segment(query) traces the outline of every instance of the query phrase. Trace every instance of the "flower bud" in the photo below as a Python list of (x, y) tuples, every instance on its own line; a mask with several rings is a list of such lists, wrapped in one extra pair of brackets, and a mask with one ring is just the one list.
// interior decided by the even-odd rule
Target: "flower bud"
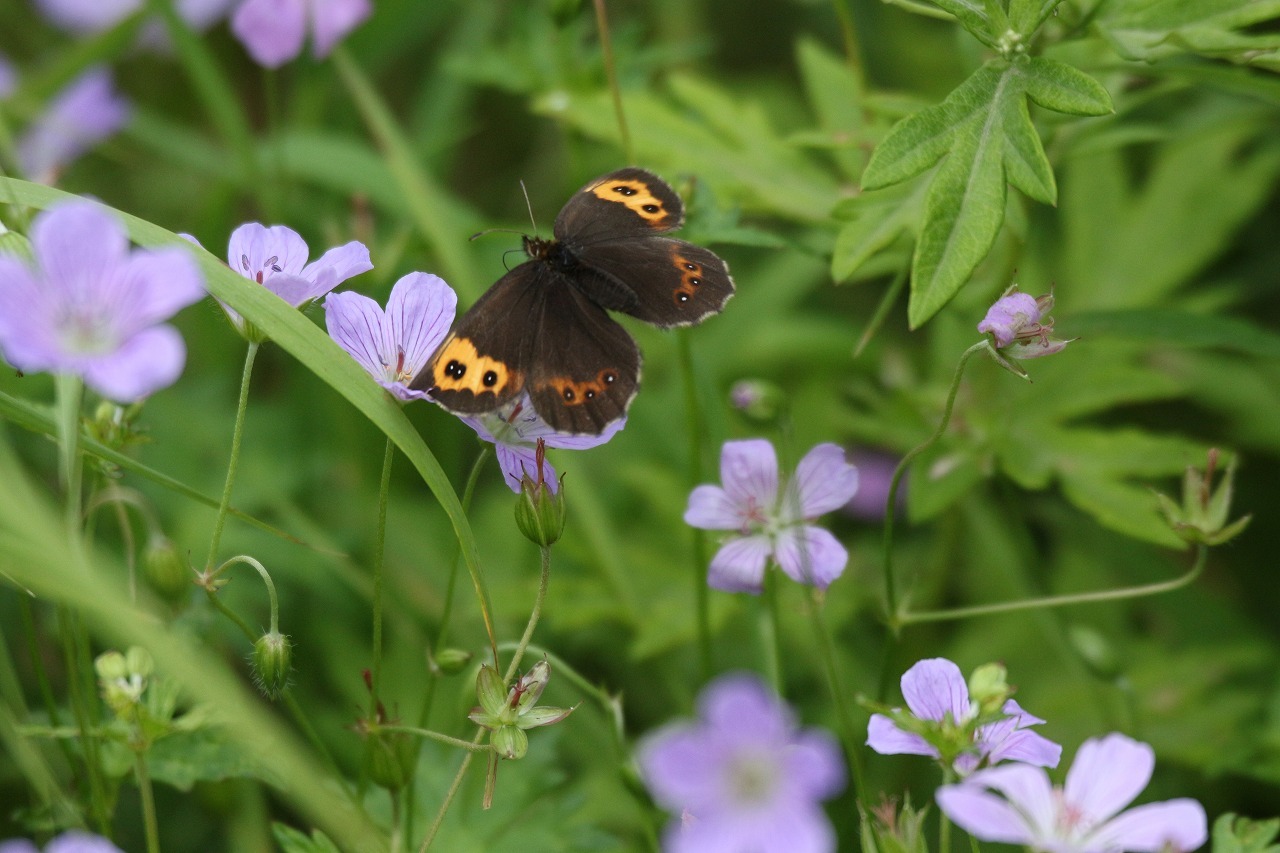
[(977, 704), (981, 716), (1000, 712), (1004, 704), (1012, 692), (1007, 683), (1007, 669), (1003, 666), (994, 662), (977, 667), (968, 680), (971, 701)]
[(732, 406), (743, 414), (747, 420), (766, 425), (776, 423), (785, 402), (784, 395), (778, 385), (762, 380), (746, 379), (735, 382), (730, 391), (730, 401)]
[(251, 658), (255, 682), (260, 690), (268, 699), (275, 700), (287, 688), (291, 670), (291, 661), (292, 645), (288, 637), (276, 631), (265, 634), (256, 641)]
[(178, 603), (184, 600), (191, 592), (193, 576), (187, 562), (172, 541), (160, 534), (152, 536), (143, 555), (143, 571), (144, 577), (155, 592), (169, 602)]
[(528, 748), (528, 736), (516, 725), (503, 726), (492, 732), (491, 739), (491, 747), (501, 758), (509, 760), (519, 760), (527, 754)]
[(467, 667), (474, 656), (470, 651), (454, 648), (445, 648), (431, 658), (431, 662), (433, 670), (442, 674), (449, 675), (457, 674)]
[(368, 739), (367, 768), (370, 779), (380, 786), (394, 791), (405, 787), (412, 778), (417, 756), (416, 744), (410, 736), (400, 732), (376, 731), (370, 734)]
[(1210, 450), (1204, 474), (1190, 465), (1186, 470), (1183, 483), (1183, 501), (1181, 506), (1165, 495), (1156, 492), (1161, 511), (1176, 534), (1188, 543), (1215, 546), (1230, 540), (1244, 530), (1253, 516), (1248, 515), (1228, 524), (1236, 461), (1233, 457), (1217, 489), (1212, 488), (1220, 452), (1215, 448)]
[(154, 668), (153, 660), (146, 650), (135, 646), (128, 649), (126, 655), (114, 650), (103, 653), (94, 662), (103, 699), (117, 716), (127, 719), (135, 718), (150, 676)]
[(536, 481), (526, 473), (521, 479), (521, 490), (515, 508), (515, 519), (518, 528), (525, 537), (541, 547), (548, 547), (559, 539), (566, 523), (567, 513), (562, 490), (556, 490), (543, 479), (545, 448), (543, 440), (538, 439), (536, 457), (538, 473)]

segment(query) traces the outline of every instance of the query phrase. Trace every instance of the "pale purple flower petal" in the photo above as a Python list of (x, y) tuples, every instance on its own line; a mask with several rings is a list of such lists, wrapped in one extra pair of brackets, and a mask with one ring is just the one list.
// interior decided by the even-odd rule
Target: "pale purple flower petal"
[(88, 202), (80, 202), (55, 206), (36, 218), (32, 225), (30, 236), (35, 259), (47, 278), (47, 287), (57, 290), (60, 296), (69, 296), (93, 285), (102, 270), (116, 268), (127, 258), (129, 250), (127, 233), (121, 223), (102, 206)]
[(282, 273), (294, 276), (300, 276), (306, 264), (309, 252), (307, 244), (297, 232), (285, 225), (265, 226), (256, 222), (241, 224), (231, 234), (228, 247), (228, 263), (232, 270), (263, 285), (269, 278)]
[(1154, 768), (1154, 750), (1147, 744), (1136, 741), (1120, 733), (1112, 733), (1103, 738), (1086, 740), (1081, 746), (1067, 775), (1064, 786), (1064, 796), (1093, 821), (1102, 821), (1123, 809), (1137, 797), (1149, 782)]
[(1040, 839), (1051, 839), (1060, 801), (1044, 769), (1023, 764), (1012, 763), (981, 771), (969, 777), (968, 783), (978, 787), (984, 786), (1002, 795), (1016, 806), (1023, 815), (1032, 835)]
[(774, 545), (774, 556), (781, 570), (795, 581), (821, 589), (825, 589), (842, 574), (848, 560), (848, 552), (829, 531), (816, 526), (804, 525), (784, 529), (778, 533)]
[(844, 771), (837, 742), (827, 734), (813, 730), (798, 730), (791, 711), (753, 676), (729, 675), (708, 686), (699, 701), (699, 720), (672, 724), (642, 740), (637, 751), (638, 764), (656, 802), (681, 817), (664, 834), (664, 850), (740, 853), (760, 850), (784, 850), (802, 853), (828, 853), (836, 848), (834, 834), (818, 803), (844, 789)]
[(881, 714), (872, 714), (868, 724), (868, 735), (866, 743), (875, 751), (883, 755), (902, 754), (910, 754), (927, 756), (937, 758), (941, 754), (920, 735), (902, 730), (888, 717)]
[(8, 840), (0, 841), (0, 853), (40, 853), (39, 848), (31, 841), (24, 839), (12, 839)]
[(794, 520), (812, 519), (834, 510), (846, 504), (859, 489), (859, 470), (847, 461), (842, 447), (832, 443), (824, 443), (814, 447), (801, 460), (788, 490), (789, 498), (783, 511), (799, 509)]
[(725, 442), (722, 448), (721, 461), (721, 479), (723, 487), (732, 500), (741, 507), (746, 517), (763, 519), (764, 514), (772, 512), (778, 498), (778, 468), (776, 454), (773, 447), (766, 439), (749, 439)]
[(737, 505), (721, 487), (712, 485), (699, 485), (690, 495), (688, 505), (684, 515), (684, 521), (692, 527), (713, 530), (733, 530), (743, 527), (744, 519)]
[(1091, 840), (1101, 849), (1135, 851), (1162, 851), (1169, 848), (1181, 851), (1192, 851), (1203, 845), (1208, 839), (1207, 817), (1203, 806), (1195, 800), (1181, 798), (1137, 806), (1116, 817), (1095, 833)]
[[(900, 457), (880, 451), (863, 449), (852, 449), (847, 454), (847, 458), (859, 471), (858, 489), (846, 506), (847, 512), (856, 518), (868, 521), (879, 521), (884, 519), (892, 478)], [(895, 510), (902, 511), (906, 504), (906, 482), (902, 481), (899, 486)]]
[(172, 326), (162, 325), (144, 330), (124, 341), (115, 351), (86, 362), (82, 369), (84, 379), (87, 385), (106, 398), (122, 403), (134, 402), (147, 396), (154, 391), (171, 385), (180, 377), (185, 363), (186, 349), (180, 334)]
[[(527, 476), (536, 484), (539, 476), (535, 449), (522, 446), (496, 443), (495, 452), (506, 483), (513, 492), (520, 493), (523, 477)], [(552, 494), (558, 493), (559, 483), (558, 476), (552, 464), (544, 458), (541, 476)]]
[(963, 675), (956, 664), (946, 658), (920, 660), (901, 676), (900, 686), (905, 700), (912, 714), (921, 719), (941, 722), (948, 713), (957, 724), (972, 716), (968, 687)]
[[(404, 356), (399, 372), (409, 381), (418, 374), (446, 337), (456, 315), (457, 295), (440, 276), (418, 272), (414, 272), (400, 278), (393, 287), (389, 297), (385, 316), (390, 325), (391, 339), (396, 341)], [(364, 257), (368, 260), (368, 252), (365, 248)]]
[(346, 280), (373, 268), (367, 247), (358, 241), (352, 241), (344, 245), (328, 250), (324, 255), (301, 270), (301, 277), (313, 283), (313, 292), (308, 295), (304, 301), (318, 298)]
[(107, 839), (81, 830), (71, 830), (65, 832), (53, 839), (46, 845), (44, 853), (124, 853)]
[(4, 56), (0, 54), (0, 100), (7, 98), (16, 91), (18, 80), (17, 74), (11, 62)]
[(744, 592), (759, 593), (762, 588), (766, 562), (772, 551), (772, 546), (767, 536), (760, 535), (732, 538), (724, 543), (713, 558), (708, 571), (708, 586), (727, 592)]
[(58, 94), (43, 113), (22, 133), (17, 142), (17, 158), (22, 171), (30, 180), (41, 183), (53, 183), (60, 171), (68, 164), (123, 127), (132, 115), (132, 106), (115, 91), (110, 70), (96, 66), (87, 71)]
[(1029, 829), (1026, 820), (1016, 807), (1001, 797), (979, 786), (970, 784), (946, 785), (937, 790), (935, 797), (939, 807), (952, 822), (971, 835), (986, 840), (1011, 844), (1032, 844), (1036, 840)]
[(113, 26), (140, 8), (144, 0), (35, 0), (35, 5), (46, 18), (61, 28), (74, 33), (86, 34), (99, 32)]
[(1002, 709), (1009, 717), (981, 727), (977, 734), (978, 742), (986, 746), (988, 763), (993, 764), (1008, 760), (1048, 767), (1056, 767), (1060, 761), (1062, 746), (1035, 732), (1028, 730), (1028, 726), (1044, 724), (1043, 720), (1025, 712), (1014, 699), (1008, 699)]
[(1000, 298), (990, 308), (976, 329), (981, 333), (989, 333), (994, 336), (998, 347), (1003, 347), (1011, 343), (1020, 331), (1027, 326), (1038, 322), (1040, 318), (1040, 310), (1034, 297), (1022, 292), (1014, 292)]
[(373, 9), (371, 0), (311, 0), (311, 20), (313, 40), (313, 53), (318, 59), (327, 56), (335, 45), (352, 30), (372, 14)]
[(271, 68), (279, 67), (299, 55), (306, 35), (308, 8), (307, 0), (245, 0), (232, 15), (231, 28), (236, 37), (244, 46), (254, 60), (261, 65)]

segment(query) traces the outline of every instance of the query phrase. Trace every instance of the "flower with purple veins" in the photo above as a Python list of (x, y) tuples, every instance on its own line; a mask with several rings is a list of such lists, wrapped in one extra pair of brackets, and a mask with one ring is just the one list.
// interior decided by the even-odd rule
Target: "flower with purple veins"
[(1115, 732), (1102, 738), (1087, 740), (1080, 748), (1062, 787), (1052, 786), (1044, 769), (1015, 764), (980, 771), (959, 784), (942, 786), (935, 795), (940, 809), (955, 823), (977, 839), (1029, 846), (1054, 853), (1153, 853), (1195, 850), (1207, 841), (1207, 817), (1200, 802), (1186, 798), (1146, 804), (1121, 812), (1148, 784), (1155, 764), (1152, 747)]
[(663, 841), (666, 853), (713, 851), (720, 853), (821, 853), (835, 850), (836, 837), (819, 803), (840, 793), (846, 782), (839, 744), (828, 733), (817, 729), (799, 729), (792, 711), (754, 675), (725, 675), (708, 685), (698, 698), (698, 720), (671, 724), (641, 740), (636, 757), (644, 781), (659, 806), (680, 817), (669, 825)]
[[(108, 839), (84, 831), (74, 829), (65, 832), (54, 838), (45, 846), (44, 853), (124, 853)], [(23, 839), (0, 841), (0, 853), (40, 853), (39, 849), (33, 842)]]
[[(282, 225), (267, 227), (255, 222), (241, 225), (231, 234), (228, 251), (228, 263), (233, 270), (262, 285), (294, 307), (301, 308), (324, 295), (346, 280), (373, 268), (367, 247), (356, 240), (329, 250), (317, 261), (307, 264), (309, 250), (305, 242), (294, 230)], [(237, 330), (249, 340), (260, 342), (266, 339), (263, 333), (246, 322), (240, 314), (224, 303), (220, 303)]]
[(354, 292), (330, 293), (324, 303), (327, 328), (331, 337), (341, 346), (384, 388), (401, 401), (429, 398), (425, 392), (411, 389), (407, 385), (425, 365), (448, 333), (456, 312), (457, 298), (453, 290), (438, 276), (415, 271), (399, 279), (391, 291), (385, 312), (374, 300)]
[(48, 371), (80, 375), (88, 386), (113, 402), (131, 403), (175, 382), (185, 364), (185, 346), (176, 328), (161, 324), (180, 309), (201, 299), (205, 292), (197, 266), (187, 250), (177, 247), (130, 251), (126, 229), (106, 209), (84, 200), (55, 206), (35, 217), (30, 235), (35, 262), (34, 268), (10, 256), (0, 256), (0, 350), (14, 367), (30, 372)]
[(994, 345), (992, 356), (1003, 366), (1024, 377), (1026, 372), (1008, 363), (1007, 359), (1025, 359), (1042, 357), (1058, 353), (1073, 341), (1053, 338), (1054, 324), (1049, 314), (1055, 301), (1052, 293), (1036, 298), (1018, 291), (1015, 284), (1007, 290), (989, 309), (977, 328), (979, 332), (989, 334)]
[(87, 71), (61, 91), (41, 114), (26, 128), (17, 141), (17, 160), (24, 175), (33, 182), (52, 184), (65, 166), (123, 127), (131, 118), (132, 106), (114, 88), (111, 72), (106, 67), (95, 67)]
[(980, 703), (970, 698), (970, 690), (958, 666), (949, 660), (937, 658), (918, 661), (901, 678), (902, 693), (912, 716), (923, 723), (921, 727), (932, 739), (903, 727), (884, 714), (873, 714), (869, 722), (867, 744), (879, 754), (914, 754), (943, 759), (938, 743), (946, 746), (951, 769), (963, 776), (1005, 760), (1056, 768), (1060, 759), (1061, 746), (1028, 729), (1045, 721), (1026, 713), (1004, 690), (996, 699), (1005, 718), (979, 724)]
[(475, 417), (461, 417), (462, 421), (475, 430), (481, 439), (494, 444), (497, 458), (507, 484), (514, 493), (521, 493), (521, 480), (527, 475), (533, 482), (544, 482), (554, 495), (558, 491), (559, 481), (551, 462), (543, 460), (541, 471), (536, 456), (537, 441), (541, 438), (547, 447), (579, 450), (592, 448), (606, 443), (626, 425), (626, 416), (612, 423), (599, 435), (565, 434), (554, 431), (535, 411), (526, 393), (496, 412)]
[(256, 62), (266, 67), (274, 68), (298, 57), (309, 29), (312, 39), (314, 57), (326, 57), (340, 40), (373, 13), (372, 0), (245, 0), (234, 12), (231, 22), (232, 30)]
[(842, 447), (829, 443), (817, 445), (799, 462), (794, 478), (780, 489), (776, 452), (766, 439), (727, 441), (721, 451), (721, 477), (723, 486), (699, 485), (691, 494), (683, 520), (691, 526), (704, 529), (734, 531), (712, 559), (708, 574), (708, 585), (725, 591), (758, 593), (762, 588), (766, 563), (771, 557), (791, 579), (824, 589), (843, 572), (849, 555), (831, 533), (808, 522), (847, 503), (858, 489), (858, 470), (846, 461)]

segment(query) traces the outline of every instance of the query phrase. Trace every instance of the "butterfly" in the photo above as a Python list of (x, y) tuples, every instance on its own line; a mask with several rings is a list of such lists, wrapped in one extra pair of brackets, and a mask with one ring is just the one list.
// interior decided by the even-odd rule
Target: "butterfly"
[(635, 167), (615, 171), (587, 183), (567, 202), (555, 220), (552, 239), (524, 236), (522, 246), (529, 259), (505, 274), (466, 312), (410, 386), (425, 391), (445, 409), (464, 416), (494, 413), (527, 393), (533, 409), (555, 432), (597, 435), (624, 416), (637, 391), (642, 359), (634, 338), (607, 312), (617, 311), (662, 328), (693, 325), (720, 311), (736, 289), (724, 261), (709, 250), (664, 235), (680, 227), (685, 216), (682, 201), (670, 186), (651, 172)]

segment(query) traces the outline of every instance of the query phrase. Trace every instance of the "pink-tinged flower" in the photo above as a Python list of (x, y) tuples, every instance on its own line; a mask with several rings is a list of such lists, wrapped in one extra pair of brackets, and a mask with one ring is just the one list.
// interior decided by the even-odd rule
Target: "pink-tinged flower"
[(188, 251), (178, 247), (130, 251), (125, 228), (107, 210), (88, 202), (71, 202), (40, 213), (33, 222), (30, 235), (35, 261), (34, 268), (10, 256), (0, 256), (0, 350), (14, 367), (31, 372), (49, 371), (76, 374), (101, 395), (120, 403), (135, 402), (176, 381), (185, 363), (185, 347), (177, 329), (160, 323), (204, 295), (201, 276)]
[(461, 417), (462, 421), (475, 430), (481, 439), (494, 444), (497, 458), (508, 487), (518, 495), (521, 491), (521, 481), (526, 475), (534, 482), (544, 482), (553, 494), (558, 492), (559, 480), (554, 468), (549, 461), (543, 460), (540, 472), (536, 452), (538, 439), (542, 439), (546, 447), (579, 450), (592, 448), (606, 443), (626, 425), (625, 417), (608, 425), (600, 435), (577, 435), (557, 433), (534, 411), (527, 394), (496, 412), (476, 417)]
[(298, 57), (309, 29), (312, 38), (313, 56), (324, 58), (342, 38), (372, 14), (372, 0), (245, 0), (234, 12), (231, 23), (232, 30), (255, 61), (264, 66), (274, 68)]
[[(853, 517), (868, 521), (881, 521), (884, 517), (893, 475), (901, 456), (877, 450), (853, 448), (847, 451), (846, 457), (859, 471), (859, 485), (857, 491), (845, 506), (846, 512)], [(902, 511), (906, 502), (906, 487), (905, 480), (899, 484), (895, 510)]]
[[(114, 26), (144, 6), (145, 0), (36, 0), (36, 6), (45, 17), (64, 30), (78, 34), (90, 34), (102, 31)], [(176, 0), (175, 6), (178, 13), (187, 24), (199, 32), (207, 29), (223, 16), (235, 0)]]
[(760, 592), (767, 562), (771, 557), (791, 579), (824, 589), (842, 573), (849, 555), (831, 533), (808, 522), (843, 505), (858, 491), (858, 470), (846, 461), (842, 447), (828, 443), (815, 446), (800, 462), (794, 477), (785, 488), (780, 488), (777, 459), (773, 446), (763, 438), (726, 442), (721, 451), (721, 475), (723, 486), (699, 485), (691, 494), (683, 520), (694, 527), (712, 530), (734, 531), (712, 559), (708, 574), (708, 585), (723, 591)]
[(1055, 768), (1060, 760), (1061, 746), (1030, 730), (1030, 726), (1044, 724), (1043, 720), (1026, 713), (1005, 691), (995, 698), (1004, 717), (985, 723), (980, 723), (981, 703), (971, 700), (969, 687), (956, 663), (937, 657), (916, 662), (901, 678), (901, 689), (911, 715), (922, 724), (919, 731), (906, 730), (885, 714), (873, 714), (869, 722), (867, 744), (878, 753), (923, 755), (943, 759), (939, 744), (946, 748), (952, 769), (962, 776), (1006, 760)]
[(1024, 377), (1026, 372), (1008, 363), (1007, 359), (1019, 360), (1046, 356), (1062, 351), (1071, 340), (1053, 339), (1053, 320), (1048, 316), (1055, 302), (1052, 293), (1036, 298), (1017, 291), (1014, 284), (989, 309), (983, 320), (978, 324), (977, 331), (990, 335), (994, 346), (993, 355), (1001, 365)]
[(722, 676), (704, 689), (698, 699), (698, 720), (674, 723), (644, 738), (636, 749), (640, 774), (659, 806), (676, 816), (665, 833), (663, 849), (669, 853), (759, 853), (764, 850), (792, 853), (821, 853), (836, 850), (836, 837), (819, 803), (838, 794), (846, 784), (839, 745), (828, 733), (817, 729), (799, 729), (792, 711), (752, 674)]
[(1052, 853), (1158, 853), (1166, 850), (1189, 852), (1203, 845), (1208, 837), (1206, 813), (1198, 801), (1185, 798), (1142, 805), (1120, 813), (1148, 784), (1155, 764), (1152, 747), (1115, 732), (1102, 738), (1087, 740), (1080, 748), (1062, 787), (1052, 786), (1045, 770), (1025, 765), (1008, 765), (978, 772), (960, 784), (941, 787), (935, 795), (940, 808), (956, 824), (978, 839), (1029, 846)]
[(132, 112), (130, 103), (118, 94), (114, 87), (110, 71), (102, 66), (90, 69), (62, 90), (22, 134), (17, 141), (17, 159), (24, 175), (34, 182), (52, 184), (65, 166), (122, 128), (130, 119)]
[(351, 291), (329, 294), (324, 303), (327, 328), (331, 337), (350, 354), (383, 387), (401, 401), (428, 398), (426, 392), (409, 389), (408, 384), (425, 365), (446, 336), (455, 316), (457, 301), (455, 292), (438, 276), (414, 272), (400, 278), (392, 289), (385, 312), (374, 300)]
[[(368, 250), (361, 242), (353, 241), (328, 251), (316, 261), (307, 264), (309, 250), (305, 242), (294, 230), (282, 225), (267, 227), (255, 222), (241, 225), (231, 235), (228, 251), (228, 263), (233, 270), (262, 285), (294, 307), (301, 308), (324, 295), (346, 280), (373, 268)], [(225, 303), (221, 303), (229, 318), (238, 331), (249, 340), (261, 341), (266, 339), (264, 333), (248, 324), (241, 315)]]
[[(107, 839), (81, 830), (69, 830), (52, 839), (44, 848), (44, 853), (124, 853)], [(33, 842), (25, 840), (16, 840), (0, 841), (0, 853), (40, 853), (39, 849)]]

